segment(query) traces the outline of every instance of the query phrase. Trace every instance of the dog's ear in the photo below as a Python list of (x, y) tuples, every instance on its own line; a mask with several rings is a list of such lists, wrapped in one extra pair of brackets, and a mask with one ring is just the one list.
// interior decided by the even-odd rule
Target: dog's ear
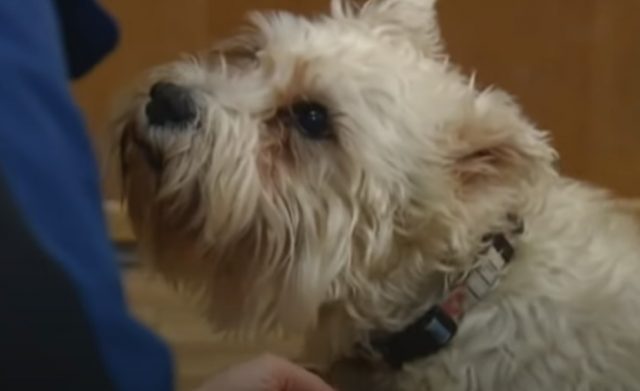
[(534, 183), (540, 176), (553, 172), (553, 165), (557, 157), (556, 151), (550, 146), (547, 133), (539, 130), (526, 120), (516, 103), (507, 95), (498, 91), (484, 92), (478, 96), (468, 117), (463, 119), (447, 136), (447, 149), (450, 153), (452, 173), (458, 188), (462, 193), (468, 194), (496, 186), (509, 186), (524, 181)]
[(428, 56), (435, 56), (442, 53), (442, 44), (436, 12), (436, 0), (368, 0), (357, 13), (359, 18), (384, 34), (395, 36), (402, 39), (407, 39)]

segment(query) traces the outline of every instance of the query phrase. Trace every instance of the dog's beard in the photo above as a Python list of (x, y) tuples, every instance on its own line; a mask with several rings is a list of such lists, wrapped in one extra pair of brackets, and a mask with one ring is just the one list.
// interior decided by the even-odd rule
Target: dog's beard
[[(233, 147), (213, 151), (211, 157), (197, 161), (189, 157), (199, 151), (191, 150), (165, 158), (163, 172), (153, 172), (148, 167), (141, 172), (129, 172), (126, 176), (130, 208), (145, 258), (149, 259), (172, 281), (186, 286), (204, 300), (213, 323), (223, 329), (236, 329), (251, 333), (281, 329), (301, 331), (313, 324), (320, 305), (335, 294), (330, 287), (350, 259), (350, 244), (348, 239), (355, 224), (352, 205), (346, 205), (344, 197), (325, 190), (292, 186), (290, 177), (282, 175), (261, 177), (256, 157), (246, 151), (235, 156), (228, 156)], [(138, 150), (139, 160), (147, 157)]]

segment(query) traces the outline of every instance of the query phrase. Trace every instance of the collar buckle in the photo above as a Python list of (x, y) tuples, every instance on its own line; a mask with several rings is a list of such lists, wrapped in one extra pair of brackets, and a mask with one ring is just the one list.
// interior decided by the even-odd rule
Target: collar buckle
[(367, 350), (383, 361), (393, 369), (399, 369), (406, 363), (421, 358), (427, 357), (436, 353), (448, 345), (457, 333), (459, 321), (466, 312), (486, 296), (494, 289), (503, 273), (505, 268), (511, 261), (516, 253), (512, 240), (524, 232), (524, 226), (521, 220), (515, 216), (509, 215), (509, 220), (513, 226), (511, 230), (504, 233), (494, 233), (484, 236), (483, 242), (487, 241), (487, 246), (478, 254), (476, 265), (463, 280), (451, 289), (440, 304), (434, 305), (422, 316), (402, 330), (377, 338), (370, 338)]
[(454, 319), (438, 305), (435, 305), (424, 315), (401, 332), (393, 334), (384, 338), (372, 341), (372, 347), (381, 355), (385, 362), (394, 369), (400, 369), (405, 362), (413, 361), (418, 358), (431, 355), (443, 348), (452, 340), (457, 331), (457, 325)]

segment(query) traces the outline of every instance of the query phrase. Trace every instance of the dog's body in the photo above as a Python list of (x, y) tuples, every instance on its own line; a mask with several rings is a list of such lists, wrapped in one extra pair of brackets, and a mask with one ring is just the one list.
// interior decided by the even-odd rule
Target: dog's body
[[(527, 231), (518, 244), (515, 257), (506, 275), (490, 297), (484, 300), (466, 315), (456, 336), (448, 347), (436, 355), (408, 364), (400, 371), (384, 371), (357, 361), (340, 363), (334, 369), (340, 382), (351, 385), (352, 390), (632, 390), (640, 388), (640, 340), (637, 336), (640, 289), (636, 281), (639, 270), (640, 234), (635, 221), (599, 192), (571, 181), (559, 180), (543, 201), (543, 207), (526, 215)], [(333, 334), (311, 337), (321, 345)]]
[[(331, 17), (309, 20), (286, 14), (254, 16), (255, 32), (196, 59), (175, 63), (154, 72), (117, 117), (124, 183), (131, 216), (147, 257), (170, 279), (192, 288), (204, 301), (211, 321), (217, 328), (255, 333), (278, 329), (307, 335), (304, 361), (318, 367), (346, 390), (545, 390), (631, 390), (640, 388), (640, 283), (640, 231), (633, 218), (620, 211), (606, 193), (558, 176), (553, 166), (556, 156), (543, 133), (527, 122), (516, 105), (501, 91), (479, 91), (444, 60), (432, 0), (374, 0), (358, 10), (334, 0)], [(524, 223), (524, 231), (514, 243), (515, 254), (497, 285), (459, 320), (457, 336), (438, 353), (406, 362), (402, 368), (391, 370), (374, 358), (356, 355), (356, 345), (367, 344), (374, 332), (399, 333), (444, 297), (454, 283), (476, 268), (484, 234), (505, 230), (514, 214)]]

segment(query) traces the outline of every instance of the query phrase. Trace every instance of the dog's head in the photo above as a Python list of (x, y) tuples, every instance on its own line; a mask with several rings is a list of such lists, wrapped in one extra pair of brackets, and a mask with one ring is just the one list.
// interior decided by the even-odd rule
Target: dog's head
[(167, 276), (194, 289), (211, 304), (210, 318), (219, 326), (267, 329), (277, 326), (293, 329), (312, 327), (324, 305), (377, 300), (378, 307), (412, 293), (413, 285), (407, 281), (422, 279), (433, 271), (450, 266), (439, 256), (463, 249), (477, 224), (493, 221), (514, 206), (517, 196), (551, 170), (554, 154), (543, 134), (529, 124), (506, 95), (496, 91), (481, 91), (449, 65), (442, 51), (433, 0), (373, 0), (359, 8), (335, 0), (330, 15), (311, 19), (285, 13), (253, 14), (249, 31), (198, 56), (153, 69), (116, 117), (125, 193), (131, 216), (145, 254)]

